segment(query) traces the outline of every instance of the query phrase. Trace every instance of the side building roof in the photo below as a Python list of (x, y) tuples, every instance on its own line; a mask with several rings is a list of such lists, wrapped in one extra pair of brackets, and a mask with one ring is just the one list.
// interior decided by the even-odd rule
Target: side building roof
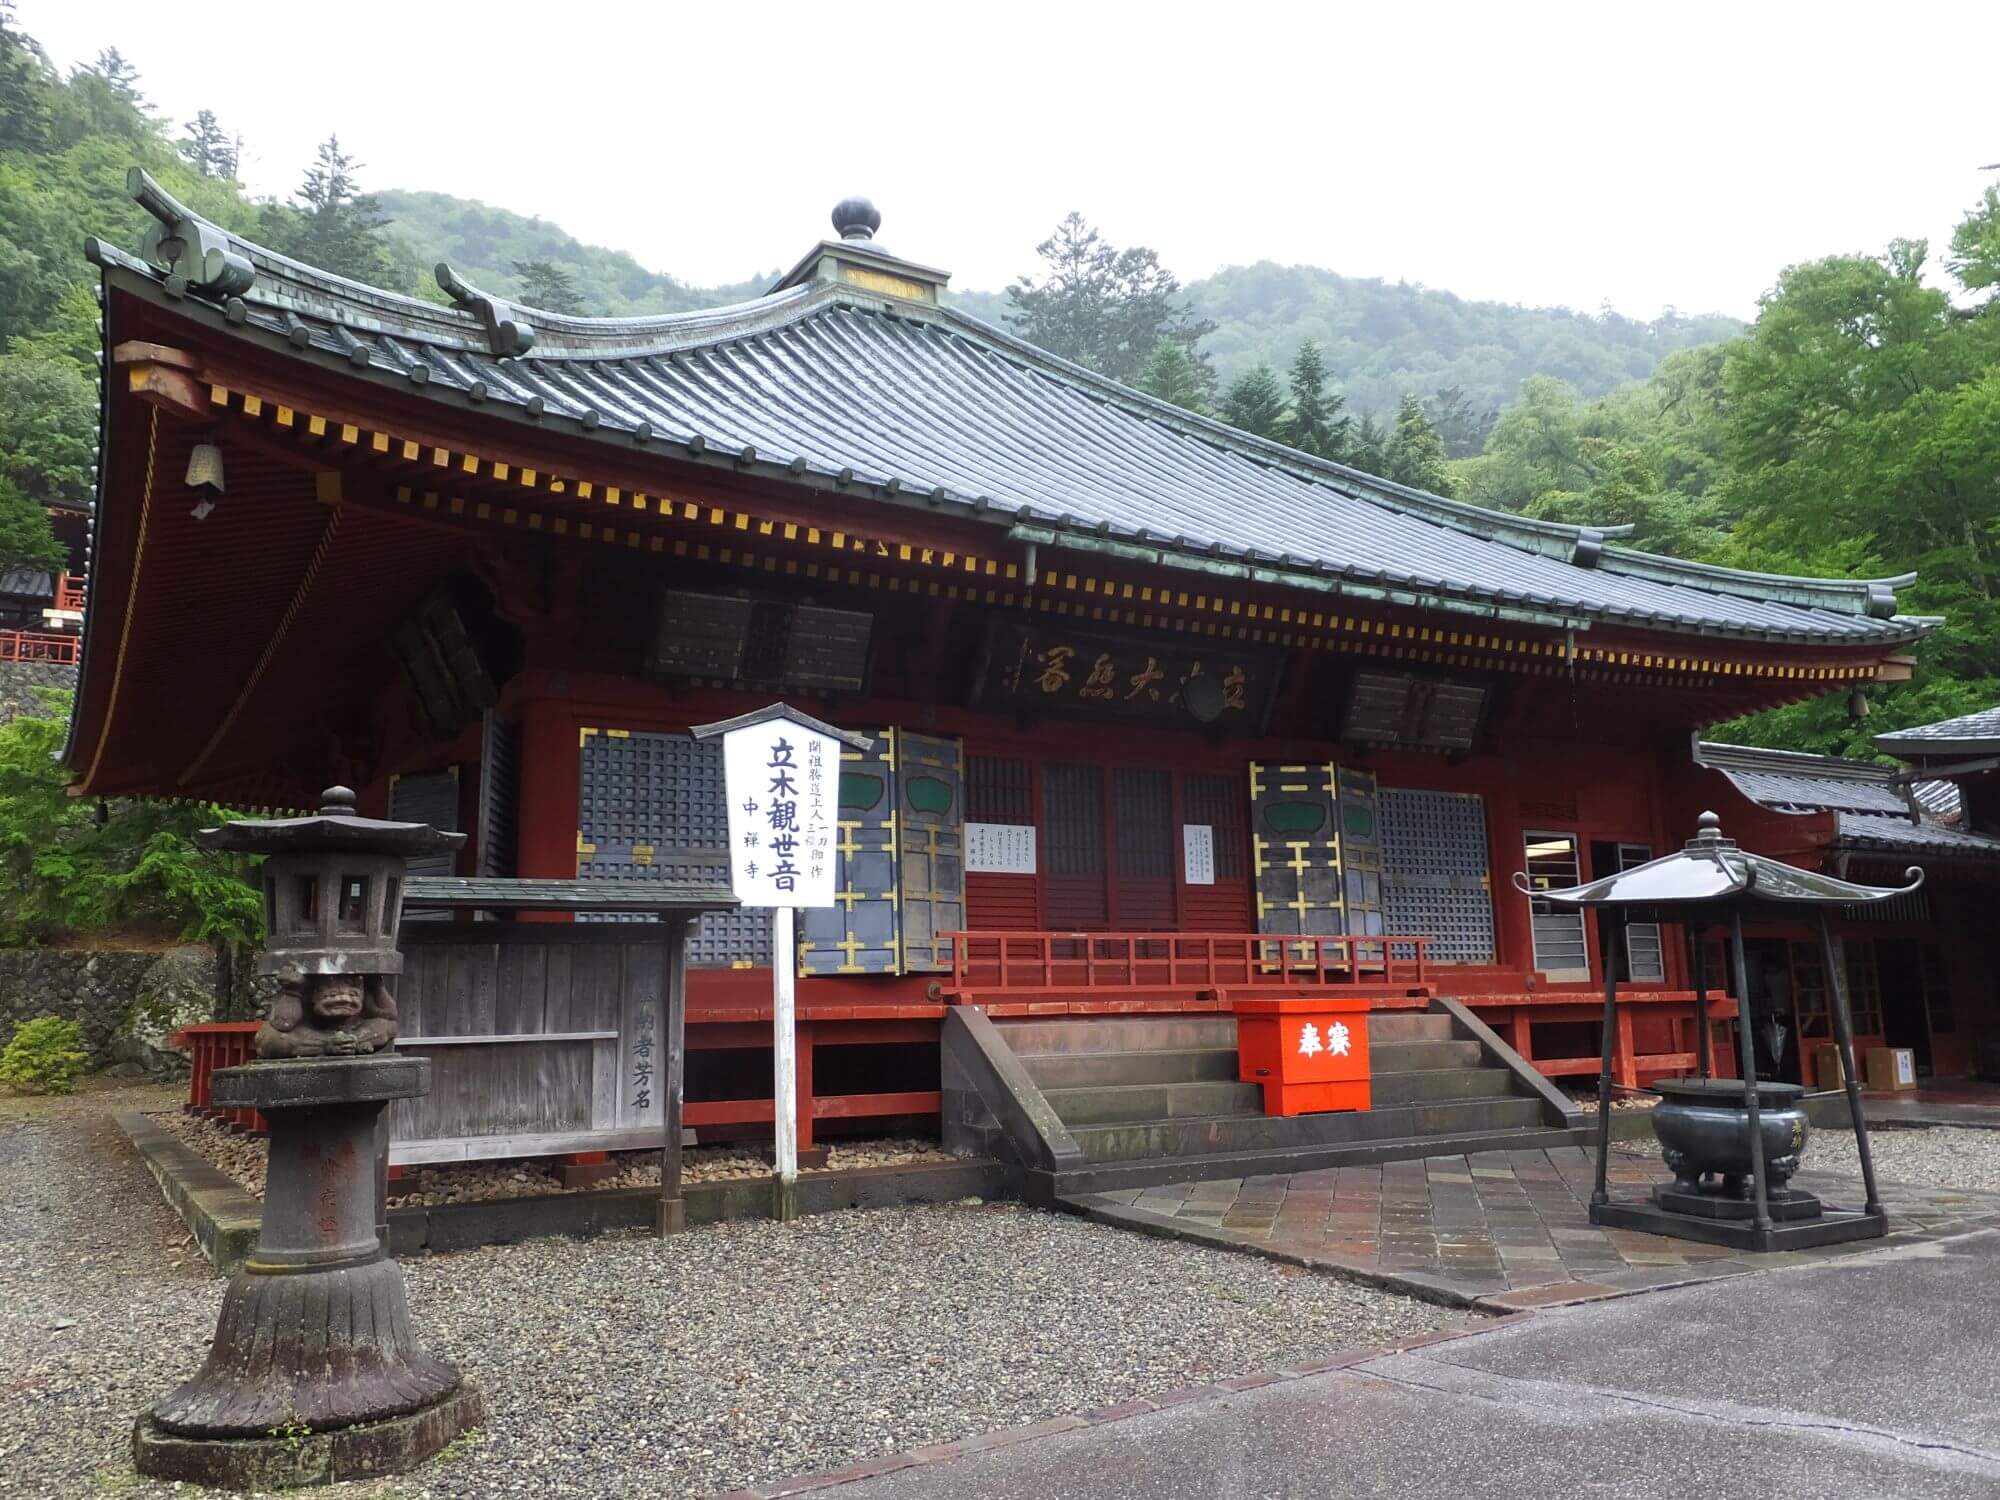
[(1874, 745), (1886, 753), (1906, 758), (1938, 758), (1956, 755), (1986, 755), (2000, 752), (2000, 706), (1978, 712), (1875, 736)]
[(1745, 573), (1659, 557), (1616, 545), (1627, 529), (1565, 526), (1489, 511), (1328, 463), (1181, 410), (1054, 357), (940, 302), (944, 274), (887, 254), (852, 215), (836, 222), (850, 238), (822, 243), (766, 296), (734, 307), (657, 318), (587, 319), (509, 306), (440, 266), (439, 281), (458, 301), (448, 308), (349, 282), (235, 238), (195, 217), (136, 172), (134, 194), (163, 221), (151, 260), (93, 241), (88, 251), (112, 283), (168, 300), (286, 358), (394, 385), (407, 401), (439, 403), (868, 499), (980, 519), (1024, 543), (1076, 548), (1327, 592), (1582, 628), (1599, 623), (1692, 635), (1883, 650), (1917, 638), (1931, 622), (1897, 614), (1894, 591), (1911, 578), (1851, 581)]
[(2000, 840), (1957, 827), (1960, 811), (1957, 788), (1948, 781), (1923, 781), (1908, 786), (1895, 768), (1846, 758), (1698, 741), (1696, 763), (1723, 774), (1747, 798), (1770, 811), (1796, 815), (1832, 812), (1835, 816), (1835, 846), (1877, 852), (2000, 859)]

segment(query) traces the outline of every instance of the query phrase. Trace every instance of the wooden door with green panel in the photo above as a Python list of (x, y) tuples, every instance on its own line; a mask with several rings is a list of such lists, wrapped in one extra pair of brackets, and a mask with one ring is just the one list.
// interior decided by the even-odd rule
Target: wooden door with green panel
[(1345, 898), (1341, 861), (1341, 839), (1336, 815), (1336, 768), (1331, 764), (1260, 764), (1249, 764), (1254, 885), (1260, 933), (1338, 935), (1345, 931)]

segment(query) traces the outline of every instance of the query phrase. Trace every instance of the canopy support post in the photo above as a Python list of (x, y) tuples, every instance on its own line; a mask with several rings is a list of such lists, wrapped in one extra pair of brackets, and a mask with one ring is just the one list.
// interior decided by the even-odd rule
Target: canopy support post
[(1883, 1211), (1877, 1188), (1872, 1159), (1872, 1150), (1863, 1111), (1853, 1049), (1851, 1019), (1844, 971), (1836, 962), (1836, 954), (1826, 910), (1823, 906), (1818, 913), (1820, 948), (1832, 1001), (1833, 1016), (1846, 1094), (1850, 1110), (1865, 1192), (1865, 1212), (1878, 1217)]
[(1699, 1076), (1704, 1082), (1713, 1078), (1712, 1046), (1708, 1014), (1705, 951), (1706, 924), (1696, 920), (1691, 926), (1693, 975), (1695, 991), (1695, 1017), (1697, 1029), (1697, 1055)]
[(1596, 1178), (1591, 1201), (1596, 1206), (1608, 1204), (1608, 1155), (1611, 1128), (1610, 1122), (1613, 1057), (1616, 1035), (1615, 1011), (1617, 980), (1615, 957), (1616, 934), (1623, 926), (1609, 910), (1599, 909), (1596, 914), (1599, 932), (1599, 955), (1605, 985), (1598, 1101)]
[(1731, 908), (1731, 961), (1738, 1006), (1737, 1030), (1749, 1128), (1754, 1196), (1754, 1228), (1760, 1242), (1758, 1248), (1767, 1248), (1773, 1225), (1769, 1210), (1766, 1159), (1761, 1128), (1761, 1115), (1754, 1056), (1754, 1043), (1740, 909)]

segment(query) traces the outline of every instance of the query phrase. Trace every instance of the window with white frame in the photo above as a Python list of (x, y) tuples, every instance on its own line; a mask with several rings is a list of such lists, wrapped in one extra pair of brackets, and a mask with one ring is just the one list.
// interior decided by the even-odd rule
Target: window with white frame
[[(1552, 982), (1586, 981), (1591, 977), (1584, 915), (1580, 910), (1559, 908), (1530, 896), (1530, 906), (1534, 967)], [(1576, 833), (1530, 832), (1524, 834), (1525, 867), (1531, 891), (1570, 888), (1580, 883), (1580, 848)]]

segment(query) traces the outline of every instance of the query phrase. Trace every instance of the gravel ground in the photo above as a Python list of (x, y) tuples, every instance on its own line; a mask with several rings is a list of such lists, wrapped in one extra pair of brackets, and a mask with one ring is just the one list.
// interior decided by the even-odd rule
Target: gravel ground
[[(1869, 1133), (1877, 1177), (1881, 1183), (2000, 1193), (2000, 1130), (1947, 1127), (1877, 1127)], [(1852, 1130), (1818, 1127), (1811, 1130), (1800, 1170), (1859, 1178), (1859, 1159)], [(1617, 1142), (1615, 1149), (1624, 1154), (1657, 1159), (1659, 1147), (1648, 1139)]]
[[(816, 1216), (790, 1226), (744, 1222), (702, 1227), (667, 1242), (633, 1236), (578, 1243), (548, 1240), (408, 1262), (412, 1309), (426, 1342), (485, 1388), (488, 1429), (411, 1478), (331, 1489), (342, 1497), (681, 1496), (702, 1494), (1415, 1335), (1454, 1319), (1442, 1309), (1276, 1264), (1003, 1205), (967, 1204)], [(131, 1417), (199, 1364), (222, 1294), (103, 1110), (132, 1104), (106, 1095), (98, 1112), (66, 1108), (0, 1125), (0, 1493), (25, 1496), (168, 1495), (176, 1491), (134, 1479), (126, 1455)]]
[[(566, 1193), (550, 1160), (529, 1160), (413, 1167), (389, 1187), (388, 1206), (421, 1206)], [(264, 1139), (237, 1134), (212, 1121), (180, 1113), (177, 1108), (157, 1114), (157, 1121), (253, 1195), (262, 1196), (267, 1156)], [(827, 1143), (828, 1157), (824, 1166), (801, 1168), (802, 1175), (874, 1166), (954, 1159), (933, 1141), (905, 1137), (857, 1139)], [(769, 1176), (771, 1168), (759, 1154), (739, 1146), (687, 1147), (683, 1159), (683, 1182)], [(658, 1185), (660, 1170), (657, 1150), (610, 1153), (616, 1172), (590, 1186), (602, 1190)]]

